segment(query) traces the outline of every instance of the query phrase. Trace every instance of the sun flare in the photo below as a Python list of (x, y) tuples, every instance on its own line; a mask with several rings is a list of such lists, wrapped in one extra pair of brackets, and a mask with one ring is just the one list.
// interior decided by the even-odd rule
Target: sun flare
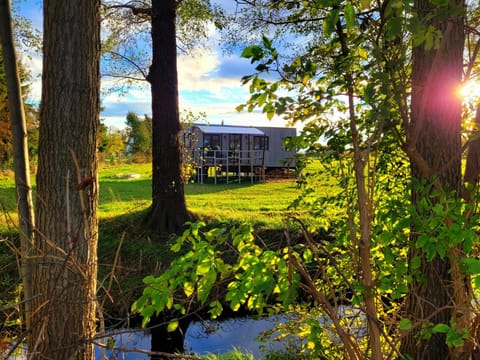
[(462, 99), (468, 100), (472, 100), (477, 99), (480, 97), (480, 82), (475, 80), (469, 80), (460, 86), (458, 92)]

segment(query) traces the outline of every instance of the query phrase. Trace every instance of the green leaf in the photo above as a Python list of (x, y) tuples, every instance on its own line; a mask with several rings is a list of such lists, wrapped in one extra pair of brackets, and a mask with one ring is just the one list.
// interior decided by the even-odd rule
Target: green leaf
[(258, 46), (254, 45), (252, 46), (247, 47), (242, 51), (241, 56), (241, 57), (245, 58), (249, 58), (253, 56), (254, 52), (259, 50), (254, 50), (254, 48), (259, 48)]
[(323, 23), (323, 31), (325, 36), (330, 36), (334, 31), (335, 30), (335, 26), (339, 18), (339, 10), (337, 9), (329, 12), (326, 17)]
[(371, 83), (368, 83), (364, 90), (364, 98), (366, 102), (370, 102), (375, 94), (375, 87), (374, 89), (375, 84)]
[(357, 53), (359, 57), (363, 60), (367, 60), (369, 56), (368, 52), (362, 47), (360, 46), (358, 47), (357, 48)]
[(185, 295), (188, 297), (192, 295), (195, 289), (195, 287), (193, 283), (189, 282), (185, 282), (183, 285)]
[(446, 339), (446, 343), (448, 346), (455, 347), (460, 347), (464, 345), (464, 339), (461, 335), (460, 333), (453, 331), (449, 331), (447, 334)]
[(268, 38), (266, 36), (262, 36), (262, 40), (263, 44), (266, 49), (271, 49), (272, 47), (272, 41)]
[(440, 323), (440, 324), (435, 325), (432, 329), (432, 332), (435, 333), (446, 333), (450, 330), (450, 326), (449, 325)]
[(395, 260), (395, 256), (392, 251), (390, 247), (385, 247), (383, 250), (384, 258), (385, 256), (385, 261), (388, 263), (393, 263)]
[(197, 266), (196, 271), (196, 275), (199, 276), (207, 274), (211, 268), (211, 264), (210, 259), (206, 258), (208, 259), (203, 259)]
[(313, 255), (312, 251), (308, 248), (307, 247), (303, 253), (303, 258), (307, 264), (313, 260)]
[(217, 274), (216, 270), (214, 268), (210, 268), (210, 269), (198, 282), (198, 288), (197, 297), (199, 301), (203, 304), (205, 303), (216, 280)]
[(210, 309), (208, 311), (212, 319), (214, 319), (221, 315), (223, 311), (223, 308), (221, 303), (217, 300), (213, 301), (209, 304)]
[(269, 120), (272, 120), (275, 114), (275, 110), (274, 106), (270, 103), (269, 103), (264, 106), (263, 111), (266, 115)]
[[(437, 244), (437, 248), (436, 249), (438, 254), (441, 259), (444, 259), (446, 256), (446, 250), (447, 250), (443, 244)], [(433, 261), (433, 258), (432, 259)]]
[(429, 50), (433, 49), (434, 45), (434, 30), (433, 26), (430, 26), (428, 30), (425, 34), (425, 41), (424, 46), (425, 50)]
[(182, 242), (181, 241), (177, 241), (176, 243), (172, 245), (171, 250), (172, 251), (176, 253), (177, 253), (181, 250), (182, 244)]
[(243, 111), (246, 105), (244, 104), (240, 104), (242, 105), (238, 105), (235, 109), (238, 113), (239, 112)]
[(151, 317), (155, 311), (155, 309), (153, 306), (149, 305), (149, 306), (144, 307), (141, 312), (141, 314), (143, 318), (142, 323), (142, 327), (145, 327), (148, 323), (149, 322)]
[(389, 41), (400, 36), (402, 31), (402, 23), (403, 19), (399, 17), (394, 17), (390, 19), (389, 19), (387, 23), (386, 37)]
[(476, 274), (480, 274), (480, 260), (475, 258), (467, 258), (462, 260), (463, 264), (466, 268), (466, 272), (471, 275)]
[(170, 321), (167, 327), (167, 331), (169, 332), (173, 332), (174, 331), (178, 328), (179, 324), (178, 320), (177, 319), (173, 319), (175, 320)]
[(108, 337), (107, 342), (107, 349), (111, 351), (114, 349), (116, 340), (115, 339), (113, 336), (109, 336), (111, 337)]
[(253, 63), (260, 60), (261, 59), (265, 56), (265, 53), (261, 47), (256, 45), (255, 45), (245, 48), (242, 52), (241, 57), (246, 58), (251, 58), (251, 63)]
[(421, 258), (420, 256), (416, 256), (412, 258), (410, 264), (412, 270), (416, 270), (420, 268), (421, 262)]
[(403, 331), (407, 331), (411, 329), (413, 326), (412, 322), (409, 319), (405, 318), (401, 320), (400, 319), (399, 325), (399, 329)]
[(355, 11), (354, 6), (350, 3), (349, 3), (345, 6), (344, 11), (345, 20), (347, 25), (348, 30), (349, 29), (352, 29), (355, 25), (356, 20), (355, 15)]
[(255, 94), (259, 96), (256, 96), (256, 100), (258, 104), (258, 106), (263, 106), (265, 103), (267, 99), (267, 93), (265, 92), (259, 94)]

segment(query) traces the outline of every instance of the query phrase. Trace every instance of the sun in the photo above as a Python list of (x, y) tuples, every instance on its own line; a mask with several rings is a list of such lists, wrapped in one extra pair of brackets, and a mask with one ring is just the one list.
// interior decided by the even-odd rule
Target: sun
[(468, 80), (468, 81), (462, 84), (458, 90), (458, 95), (467, 102), (471, 101), (475, 101), (479, 99), (480, 97), (480, 82), (476, 80)]

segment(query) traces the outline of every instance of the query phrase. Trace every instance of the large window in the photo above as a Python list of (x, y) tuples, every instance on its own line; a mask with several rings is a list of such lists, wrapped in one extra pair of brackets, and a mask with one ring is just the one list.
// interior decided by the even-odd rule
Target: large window
[(256, 150), (268, 150), (269, 144), (269, 140), (268, 136), (254, 136), (253, 139), (253, 149)]
[(233, 134), (229, 135), (229, 149), (232, 150), (241, 150), (241, 137), (243, 136), (236, 134)]
[(189, 132), (184, 132), (183, 135), (183, 143), (185, 148), (191, 148), (192, 146), (192, 138), (193, 134)]
[(212, 150), (220, 150), (221, 148), (221, 140), (220, 135), (208, 134), (204, 134), (204, 147), (209, 149)]

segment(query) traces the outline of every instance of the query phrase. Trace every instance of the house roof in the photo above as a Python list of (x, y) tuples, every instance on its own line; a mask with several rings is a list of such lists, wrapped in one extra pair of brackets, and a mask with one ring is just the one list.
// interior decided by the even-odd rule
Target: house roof
[(266, 134), (257, 128), (249, 127), (232, 126), (218, 125), (206, 125), (194, 124), (194, 126), (200, 129), (203, 133), (208, 134), (239, 134), (254, 135), (258, 135), (262, 136)]

